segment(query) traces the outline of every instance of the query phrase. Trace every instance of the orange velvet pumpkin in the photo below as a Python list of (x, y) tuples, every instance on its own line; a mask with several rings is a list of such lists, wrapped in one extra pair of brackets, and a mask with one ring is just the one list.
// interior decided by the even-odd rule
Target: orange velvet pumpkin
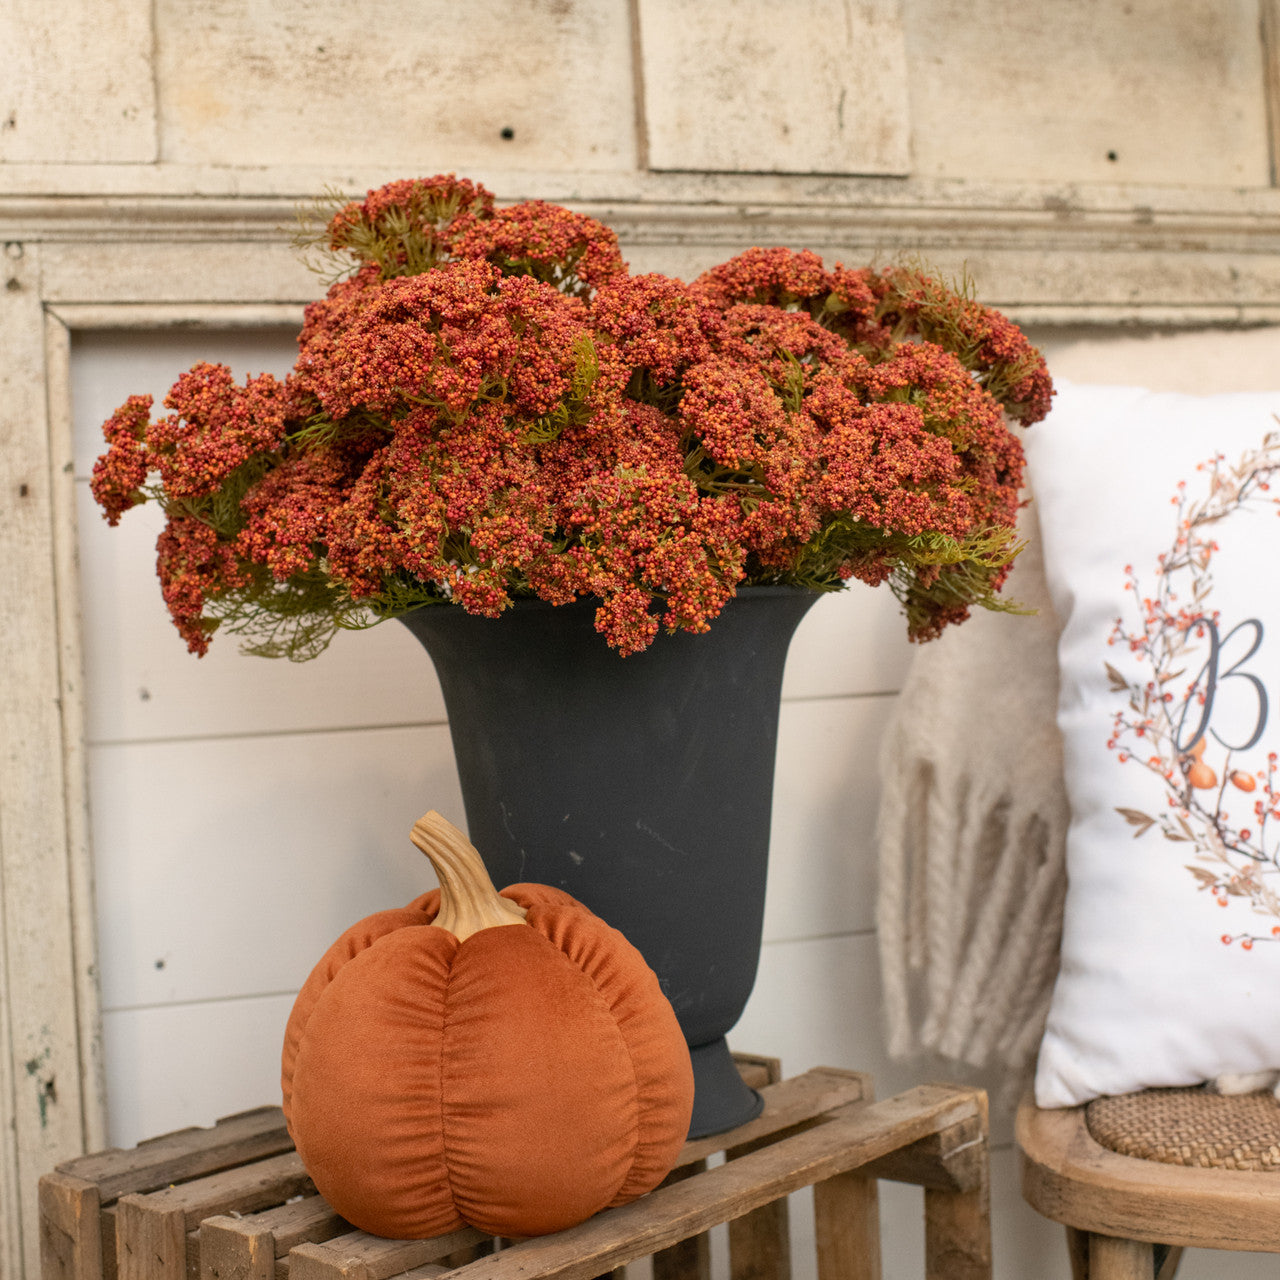
[(433, 812), (414, 825), (413, 839), (434, 862), (441, 887), (400, 909), (376, 913), (348, 929), (325, 954), (299, 993), (287, 1026), (282, 1065), (284, 1109), (292, 1137), (316, 1186), (342, 1216), (363, 1230), (398, 1238), (430, 1237), (468, 1224), (497, 1235), (536, 1235), (563, 1229), (608, 1206), (625, 1203), (655, 1186), (671, 1168), (687, 1134), (694, 1090), (689, 1054), (671, 1006), (642, 957), (623, 937), (567, 894), (544, 885), (512, 885), (497, 896), (476, 852), (456, 829)]

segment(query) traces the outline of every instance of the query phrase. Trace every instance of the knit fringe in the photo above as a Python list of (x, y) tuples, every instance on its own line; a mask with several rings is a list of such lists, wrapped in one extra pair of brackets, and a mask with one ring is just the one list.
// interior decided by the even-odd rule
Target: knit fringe
[(989, 791), (956, 767), (906, 754), (905, 734), (897, 730), (886, 743), (879, 832), (880, 858), (877, 920), (889, 1053), (899, 1058), (924, 1050), (977, 1067), (996, 1064), (1019, 1074), (1027, 1069), (1037, 1050), (1055, 978), (1065, 884), (1063, 861), (1068, 814), (1060, 792), (1052, 791), (1030, 806), (1022, 794)]
[(1013, 595), (1040, 610), (1036, 618), (975, 619), (964, 628), (970, 634), (918, 653), (882, 747), (877, 919), (888, 1050), (900, 1059), (925, 1051), (975, 1067), (1001, 1067), (1011, 1081), (1025, 1079), (1038, 1049), (1056, 976), (1065, 887), (1065, 852), (1068, 812), (1061, 772), (1061, 742), (1055, 719), (1057, 622), (1047, 595), (1034, 523), (1028, 522), (1032, 543), (1018, 567)]

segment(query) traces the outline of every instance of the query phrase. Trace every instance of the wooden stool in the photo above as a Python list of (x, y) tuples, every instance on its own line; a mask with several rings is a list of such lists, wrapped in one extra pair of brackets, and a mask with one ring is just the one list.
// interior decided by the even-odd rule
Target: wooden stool
[(1149, 1090), (1127, 1096), (1102, 1098), (1077, 1108), (1044, 1110), (1025, 1100), (1018, 1111), (1016, 1133), (1021, 1152), (1023, 1197), (1041, 1214), (1066, 1226), (1074, 1280), (1172, 1280), (1184, 1247), (1280, 1253), (1280, 1103), (1269, 1093), (1227, 1097), (1190, 1088)]

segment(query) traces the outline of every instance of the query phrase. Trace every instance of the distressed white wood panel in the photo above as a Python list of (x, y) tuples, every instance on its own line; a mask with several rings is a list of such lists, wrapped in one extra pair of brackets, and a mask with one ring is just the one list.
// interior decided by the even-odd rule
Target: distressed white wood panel
[[(85, 618), (94, 640), (90, 652), (88, 736), (95, 742), (237, 733), (249, 722), (260, 732), (440, 720), (444, 710), (432, 667), (417, 642), (395, 624), (340, 637), (316, 663), (292, 664), (242, 657), (230, 636), (217, 638), (205, 659), (191, 657), (167, 618), (154, 573), (154, 541), (161, 525), (158, 509), (146, 507), (129, 512), (115, 529), (107, 527), (83, 483), (78, 493)], [(76, 473), (83, 481), (103, 447), (100, 423), (132, 393), (153, 395), (159, 416), (164, 394), (180, 372), (202, 359), (229, 364), (238, 378), (264, 370), (282, 376), (291, 367), (295, 350), (292, 330), (87, 332), (75, 337), (72, 370)], [(904, 622), (891, 593), (853, 582), (847, 590), (822, 598), (804, 619), (793, 642), (783, 690), (788, 699), (897, 689), (910, 657)]]
[[(945, 281), (970, 277), (982, 302), (1016, 313), (1047, 306), (1064, 315), (1079, 313), (1083, 321), (1150, 326), (1250, 322), (1250, 308), (1267, 308), (1272, 321), (1280, 298), (1280, 256), (1260, 244), (1249, 247), (1245, 239), (1208, 248), (1195, 228), (1184, 233), (1197, 247), (1174, 249), (1163, 236), (1144, 237), (1125, 228), (1076, 238), (1037, 226), (1034, 234), (1012, 229), (973, 236), (961, 226), (907, 226), (887, 217), (883, 225), (861, 224), (844, 231), (830, 226), (802, 239), (779, 227), (746, 227), (741, 241), (710, 242), (692, 234), (685, 238), (623, 246), (633, 271), (662, 271), (687, 281), (752, 244), (785, 244), (794, 249), (812, 248), (828, 263), (842, 262), (850, 268), (917, 257)], [(1059, 200), (1057, 193), (1045, 191), (1044, 200)]]
[(916, 174), (971, 179), (1162, 183), (1228, 186), (1269, 184), (1270, 166), (1258, 0), (1129, 0), (1081, 0), (1068, 4), (1044, 4), (1029, 0), (910, 0), (904, 5)]
[(295, 350), (292, 330), (82, 333), (75, 339), (72, 369), (80, 551), (83, 564), (83, 611), (88, 634), (88, 737), (95, 742), (237, 734), (250, 725), (259, 733), (358, 725), (388, 725), (443, 720), (444, 711), (433, 667), (421, 647), (404, 628), (392, 623), (359, 633), (342, 633), (319, 660), (301, 665), (240, 655), (235, 636), (219, 636), (203, 660), (190, 655), (168, 618), (156, 580), (154, 544), (163, 520), (154, 504), (130, 511), (116, 528), (108, 527), (88, 490), (87, 479), (93, 460), (102, 449), (101, 422), (132, 393), (153, 395), (159, 417), (165, 392), (180, 373), (201, 358), (230, 365), (237, 377), (265, 371), (283, 375), (292, 366)]
[(1209, 394), (1221, 391), (1274, 391), (1280, 388), (1280, 325), (1240, 331), (1210, 330), (1174, 333), (1160, 332), (1119, 337), (1094, 330), (1045, 329), (1031, 331), (1031, 336), (1042, 348), (1054, 377), (1079, 382), (1148, 386), (1154, 389), (1192, 394)]
[(0, 8), (0, 50), (4, 50), (4, 74), (0, 81), (0, 162), (58, 163), (150, 162), (156, 160), (156, 119), (152, 64), (151, 0), (7, 0)]
[[(713, 227), (722, 242), (745, 224), (805, 226), (889, 224), (950, 226), (978, 238), (1062, 222), (1071, 233), (1128, 226), (1149, 234), (1168, 230), (1176, 246), (1176, 232), (1190, 223), (1214, 235), (1226, 229), (1264, 233), (1274, 221), (1280, 193), (1269, 187), (1228, 187), (1185, 183), (1078, 183), (1056, 176), (1040, 182), (981, 175), (962, 182), (926, 174), (907, 177), (720, 172), (536, 170), (483, 167), (469, 171), (503, 201), (537, 198), (594, 209), (626, 239), (633, 226)], [(302, 156), (296, 164), (259, 167), (177, 164), (64, 166), (44, 164), (6, 166), (0, 226), (6, 239), (24, 230), (43, 239), (126, 242), (144, 240), (275, 238), (293, 226), (296, 200), (310, 201), (328, 185), (336, 184), (353, 196), (406, 174), (403, 165), (313, 165)]]
[(906, 174), (910, 168), (906, 60), (900, 0), (791, 0), (782, 8), (770, 0), (727, 0), (691, 6), (678, 0), (638, 0), (648, 167), (658, 170), (855, 174)]
[(895, 598), (887, 588), (874, 588), (853, 580), (845, 589), (821, 597), (802, 621), (791, 644), (783, 685), (784, 700), (854, 694), (893, 693), (900, 688), (914, 649), (906, 637), (906, 622)]
[(444, 722), (444, 706), (434, 668), (424, 649), (402, 625), (391, 621), (363, 631), (339, 633), (324, 654), (301, 664), (243, 655), (234, 635), (216, 635), (207, 656), (192, 656), (170, 621), (155, 574), (155, 541), (164, 520), (158, 509), (150, 506), (130, 511), (116, 528), (107, 527), (84, 482), (77, 487), (84, 586), (82, 612), (89, 641), (86, 654), (87, 736), (94, 744), (260, 733), (294, 732), (345, 727)]
[[(1275, 303), (1280, 297), (1280, 254), (1244, 250), (1216, 252), (1143, 245), (1139, 237), (1117, 236), (1114, 241), (1079, 246), (1072, 252), (1059, 252), (1048, 234), (1039, 247), (953, 247), (940, 245), (927, 249), (926, 258), (937, 275), (956, 281), (967, 273), (983, 303), (1005, 309), (1055, 303), (1065, 311), (1072, 306), (1098, 311), (1107, 307), (1127, 311), (1139, 325), (1142, 310), (1164, 312), (1145, 321), (1149, 325), (1177, 323), (1176, 310), (1214, 304), (1247, 308), (1255, 302)], [(895, 252), (910, 252), (913, 242), (904, 238)], [(850, 252), (845, 259), (856, 263), (858, 255)]]
[(874, 1074), (877, 1096), (888, 1096), (926, 1080), (946, 1079), (988, 1089), (992, 1095), (991, 1128), (995, 1143), (1012, 1142), (1016, 1091), (1000, 1090), (995, 1075), (927, 1055), (912, 1061), (891, 1061), (885, 1046), (878, 952), (874, 931), (864, 931), (764, 943), (756, 983), (742, 1018), (728, 1036), (732, 1047), (782, 1057), (788, 1073), (823, 1064), (848, 1066)]
[(104, 1064), (102, 1059), (100, 989), (98, 985), (92, 854), (89, 833), (81, 578), (75, 507), (76, 488), (70, 384), (71, 370), (70, 332), (57, 318), (46, 312), (44, 323), (54, 561), (53, 574), (59, 618), (58, 645), (64, 769), (68, 898), (76, 981), (75, 997), (81, 1074), (82, 1132), (86, 1150), (98, 1149), (105, 1144), (106, 1105)]
[(271, 4), (224, 0), (195, 5), (186, 0), (157, 0), (156, 12), (156, 66), (163, 160), (187, 163), (288, 164), (296, 162), (403, 166), (414, 173), (488, 166), (560, 169), (631, 169), (636, 162), (629, 17), (626, 5), (588, 0), (424, 0), (408, 6), (400, 0), (274, 0)]
[(1277, 1254), (1249, 1253), (1201, 1250), (1189, 1250), (1184, 1253), (1183, 1260), (1177, 1273), (1178, 1280), (1273, 1280), (1277, 1272)]
[(11, 1268), (19, 1255), (32, 1276), (38, 1260), (36, 1179), (42, 1171), (82, 1149), (84, 1116), (81, 1096), (76, 956), (67, 824), (67, 778), (60, 708), (61, 685), (58, 604), (53, 572), (57, 556), (45, 382), (45, 329), (39, 297), (40, 266), (37, 246), (8, 245), (0, 257), (0, 491), (0, 599), (5, 602), (0, 637), (0, 939), (0, 1002), (8, 1005), (0, 1073), (0, 1187), (1, 1259)]
[(337, 934), (368, 913), (405, 903), (437, 883), (428, 863), (407, 838), (414, 820), (433, 807), (460, 826), (465, 825), (447, 727), (432, 727), (100, 747), (89, 750), (92, 829), (97, 871), (100, 959), (104, 1010), (296, 989)]
[(126, 1148), (146, 1139), (192, 1125), (207, 1126), (226, 1115), (280, 1102), (280, 1056), (286, 1022), (293, 1003), (294, 992), (265, 997), (110, 1012), (104, 1016), (104, 1035), (112, 1098), (109, 1144)]
[(90, 240), (70, 240), (46, 246), (42, 295), (48, 303), (165, 304), (307, 302), (325, 293), (322, 278), (306, 268), (290, 245), (286, 216), (269, 242), (253, 236), (238, 237), (234, 228), (219, 236), (200, 239), (188, 233), (114, 244), (108, 249)]
[(881, 738), (892, 707), (892, 696), (816, 699), (784, 703), (780, 720), (764, 935), (770, 941), (826, 936), (875, 927), (875, 857), (874, 831), (880, 795), (878, 762)]

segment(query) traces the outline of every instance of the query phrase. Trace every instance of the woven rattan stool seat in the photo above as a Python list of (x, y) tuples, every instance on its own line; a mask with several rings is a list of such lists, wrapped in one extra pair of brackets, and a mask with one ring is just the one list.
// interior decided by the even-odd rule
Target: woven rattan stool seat
[(1224, 1097), (1198, 1088), (1153, 1089), (1130, 1095), (1096, 1099), (1084, 1109), (1088, 1131), (1099, 1144), (1122, 1155), (1187, 1167), (1280, 1173), (1280, 1102), (1269, 1092)]

